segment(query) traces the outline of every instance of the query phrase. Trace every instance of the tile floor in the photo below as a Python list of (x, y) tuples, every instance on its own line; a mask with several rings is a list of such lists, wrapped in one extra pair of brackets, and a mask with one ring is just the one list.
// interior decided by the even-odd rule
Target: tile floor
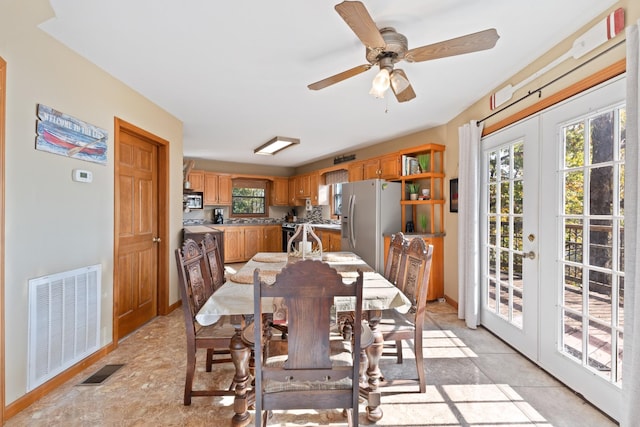
[[(382, 426), (502, 426), (539, 426), (604, 427), (617, 425), (581, 398), (482, 328), (470, 331), (457, 317), (455, 310), (445, 303), (430, 303), (423, 342), (426, 354), (427, 393), (423, 394), (385, 391), (382, 399), (383, 419), (376, 424)], [(78, 376), (7, 421), (6, 426), (229, 426), (233, 410), (231, 397), (196, 397), (188, 408), (182, 404), (185, 366), (185, 348), (182, 310), (176, 310), (168, 316), (158, 317), (122, 341), (116, 350)], [(269, 426), (346, 425), (339, 411), (317, 413), (303, 412), (275, 414)], [(404, 365), (397, 365), (392, 357), (384, 357), (381, 363), (382, 372), (389, 378), (413, 375), (412, 352), (407, 350)], [(198, 363), (197, 382), (203, 384), (209, 382), (228, 383), (234, 372), (231, 366), (217, 364), (219, 374), (217, 381)], [(101, 385), (78, 385), (106, 364), (126, 364)], [(363, 408), (361, 404), (360, 425), (368, 425)]]

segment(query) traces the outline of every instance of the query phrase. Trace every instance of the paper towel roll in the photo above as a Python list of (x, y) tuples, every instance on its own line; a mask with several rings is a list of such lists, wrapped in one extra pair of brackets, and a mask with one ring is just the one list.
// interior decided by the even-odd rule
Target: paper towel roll
[(299, 242), (299, 251), (300, 251), (304, 253), (311, 253), (312, 249), (312, 242)]

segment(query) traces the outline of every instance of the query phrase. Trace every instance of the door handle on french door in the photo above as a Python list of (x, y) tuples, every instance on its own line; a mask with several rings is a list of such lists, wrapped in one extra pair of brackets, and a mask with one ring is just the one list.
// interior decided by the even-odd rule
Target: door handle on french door
[(521, 255), (525, 258), (527, 258), (532, 260), (536, 258), (536, 254), (534, 251), (530, 251), (528, 252), (522, 252)]

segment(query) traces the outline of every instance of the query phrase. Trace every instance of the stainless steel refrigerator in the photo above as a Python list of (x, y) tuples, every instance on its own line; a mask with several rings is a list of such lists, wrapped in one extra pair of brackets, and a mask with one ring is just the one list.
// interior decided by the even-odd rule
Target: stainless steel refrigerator
[(378, 179), (373, 179), (342, 184), (341, 246), (341, 250), (354, 252), (378, 272), (383, 273), (384, 267), (384, 241), (383, 234), (387, 233), (391, 234), (401, 230), (401, 218), (400, 204), (402, 187), (400, 183), (388, 182)]

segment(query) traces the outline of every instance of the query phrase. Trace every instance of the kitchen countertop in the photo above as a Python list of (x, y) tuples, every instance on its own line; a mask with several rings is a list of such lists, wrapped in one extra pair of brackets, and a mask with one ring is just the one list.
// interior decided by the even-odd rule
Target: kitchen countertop
[(215, 229), (217, 224), (211, 224), (209, 225), (187, 225), (183, 226), (183, 229), (188, 232), (193, 233), (204, 233), (211, 232), (212, 229)]
[(311, 224), (314, 228), (322, 229), (339, 230), (337, 231), (341, 230), (341, 225), (339, 224)]
[[(196, 233), (204, 233), (208, 232), (212, 229), (227, 227), (244, 226), (254, 226), (277, 225), (283, 225), (279, 222), (265, 222), (263, 223), (240, 223), (206, 224), (183, 225), (183, 229), (189, 232)], [(342, 225), (338, 224), (333, 224), (325, 223), (317, 224), (309, 223), (315, 228), (321, 229), (340, 230)]]

